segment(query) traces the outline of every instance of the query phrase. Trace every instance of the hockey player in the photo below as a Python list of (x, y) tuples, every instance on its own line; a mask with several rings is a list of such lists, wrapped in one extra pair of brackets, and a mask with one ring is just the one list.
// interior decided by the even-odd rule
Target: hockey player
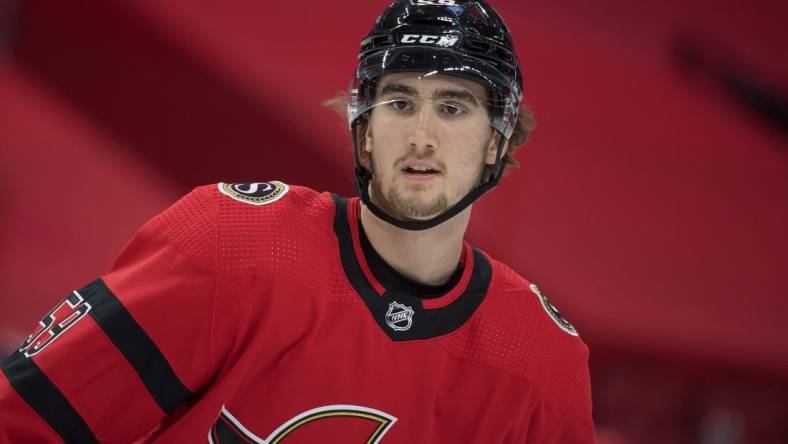
[(576, 333), (531, 283), (463, 240), (473, 201), (501, 180), (511, 141), (517, 137), (522, 78), (509, 33), (496, 11), (480, 0), (398, 0), (385, 11), (363, 42), (349, 96), (348, 113), (354, 144), (358, 198), (347, 199), (276, 181), (202, 186), (144, 225), (122, 252), (109, 273), (73, 292), (51, 311), (14, 354), (1, 363), (0, 383), (0, 442), (5, 443), (194, 443), (556, 443), (581, 444), (594, 442), (586, 348)]

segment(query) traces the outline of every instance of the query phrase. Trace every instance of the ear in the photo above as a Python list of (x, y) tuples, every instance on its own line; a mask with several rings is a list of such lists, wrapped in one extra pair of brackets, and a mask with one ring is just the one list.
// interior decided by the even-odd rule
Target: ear
[(361, 145), (358, 149), (358, 155), (361, 163), (365, 168), (369, 168), (370, 164), (370, 160), (372, 147), (372, 138), (368, 126), (364, 125), (366, 126), (358, 128), (359, 134), (358, 138), (360, 141), (360, 145)]
[(368, 153), (372, 151), (372, 143), (371, 130), (370, 132), (368, 128), (367, 130), (364, 139), (365, 140), (364, 145), (364, 150)]
[[(496, 131), (493, 132), (493, 137), (491, 137), (487, 148), (485, 152), (485, 163), (489, 165), (494, 165), (497, 161), (496, 157), (498, 144), (500, 139), (502, 136)], [(507, 151), (509, 142), (505, 141), (502, 151), (500, 156), (503, 157)]]

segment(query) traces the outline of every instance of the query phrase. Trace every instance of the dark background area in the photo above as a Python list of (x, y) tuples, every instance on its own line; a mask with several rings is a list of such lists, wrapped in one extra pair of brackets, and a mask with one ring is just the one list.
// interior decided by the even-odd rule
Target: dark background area
[[(595, 416), (601, 443), (788, 443), (788, 63), (788, 3), (775, 1), (491, 1), (512, 28), (525, 77), (525, 101), (538, 118), (530, 143), (517, 155), (522, 166), (475, 206), (469, 239), (536, 283), (576, 327), (590, 348)], [(137, 227), (196, 185), (220, 181), (237, 182), (275, 179), (350, 195), (352, 159), (345, 122), (320, 103), (347, 88), (359, 41), (388, 2), (158, 1), (0, 1), (0, 354), (10, 354), (52, 304), (105, 270)]]

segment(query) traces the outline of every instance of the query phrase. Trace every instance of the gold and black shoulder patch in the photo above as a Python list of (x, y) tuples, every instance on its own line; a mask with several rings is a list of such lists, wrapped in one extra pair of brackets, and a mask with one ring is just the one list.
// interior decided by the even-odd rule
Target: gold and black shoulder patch
[(576, 330), (547, 299), (540, 291), (536, 285), (530, 283), (530, 288), (538, 297), (543, 307), (547, 313), (558, 326), (567, 333), (573, 336), (578, 336), (578, 332)]
[(277, 181), (271, 181), (267, 182), (258, 182), (230, 184), (226, 183), (219, 183), (218, 188), (221, 193), (226, 195), (235, 200), (245, 203), (258, 206), (269, 204), (274, 202), (280, 199), (289, 191), (289, 187), (284, 183)]

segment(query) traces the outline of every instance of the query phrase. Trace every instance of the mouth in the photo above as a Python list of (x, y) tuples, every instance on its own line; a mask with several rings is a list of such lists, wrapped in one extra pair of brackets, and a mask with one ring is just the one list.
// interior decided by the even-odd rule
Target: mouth
[(428, 180), (438, 176), (442, 173), (438, 170), (429, 166), (421, 165), (408, 165), (401, 169), (406, 177), (413, 180)]

